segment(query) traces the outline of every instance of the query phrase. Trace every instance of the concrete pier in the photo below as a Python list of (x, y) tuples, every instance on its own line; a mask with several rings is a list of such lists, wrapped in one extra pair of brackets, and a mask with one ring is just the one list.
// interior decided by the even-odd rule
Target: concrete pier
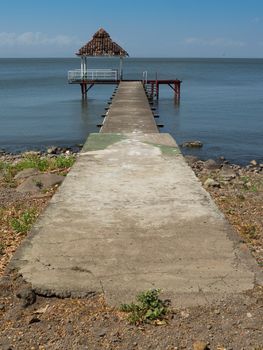
[(112, 103), (101, 130), (102, 133), (130, 133), (134, 132), (153, 133), (157, 133), (159, 132), (157, 127), (144, 90), (141, 82), (121, 82)]
[(11, 266), (16, 268), (38, 293), (46, 295), (69, 296), (85, 296), (91, 293), (104, 293), (107, 301), (114, 305), (133, 300), (137, 293), (152, 288), (161, 288), (165, 296), (171, 299), (174, 306), (207, 303), (231, 294), (245, 291), (253, 288), (255, 283), (259, 283), (261, 276), (258, 272), (256, 264), (249, 254), (246, 247), (238, 240), (224, 217), (186, 163), (173, 138), (167, 134), (159, 134), (139, 84), (121, 84), (100, 133), (90, 135), (81, 153), (72, 169), (12, 261)]

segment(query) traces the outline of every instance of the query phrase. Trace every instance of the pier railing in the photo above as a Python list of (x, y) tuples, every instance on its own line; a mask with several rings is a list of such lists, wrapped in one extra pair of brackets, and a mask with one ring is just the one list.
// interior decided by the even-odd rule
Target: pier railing
[(118, 72), (117, 70), (107, 69), (92, 69), (86, 71), (86, 72), (79, 70), (81, 69), (78, 69), (74, 70), (68, 71), (68, 79), (69, 83), (78, 82), (84, 80), (98, 81), (99, 80), (118, 80)]

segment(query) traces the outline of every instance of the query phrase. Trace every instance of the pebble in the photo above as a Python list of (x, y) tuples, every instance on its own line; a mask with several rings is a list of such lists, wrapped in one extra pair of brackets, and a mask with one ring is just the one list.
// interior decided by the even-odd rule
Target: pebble
[(3, 311), (5, 310), (5, 305), (1, 304), (0, 305), (0, 310)]
[(252, 318), (252, 314), (249, 312), (248, 311), (247, 316), (248, 318)]
[(208, 350), (207, 343), (202, 341), (198, 341), (194, 343), (193, 346), (193, 350)]
[(106, 329), (101, 329), (96, 332), (97, 336), (101, 338), (105, 336), (106, 334)]
[(215, 187), (220, 188), (220, 183), (210, 178), (209, 178), (204, 182), (204, 186), (207, 187)]
[(41, 322), (41, 320), (37, 317), (35, 316), (31, 318), (28, 323), (29, 325), (35, 323)]
[(184, 311), (181, 311), (181, 316), (184, 318), (189, 318), (189, 316), (190, 316), (188, 312)]

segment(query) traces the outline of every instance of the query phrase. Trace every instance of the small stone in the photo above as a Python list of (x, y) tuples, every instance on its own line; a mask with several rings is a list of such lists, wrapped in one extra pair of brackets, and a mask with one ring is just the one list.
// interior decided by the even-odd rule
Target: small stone
[(37, 317), (35, 316), (31, 318), (28, 323), (29, 325), (32, 324), (41, 322), (41, 320)]
[(253, 160), (249, 163), (253, 166), (257, 166), (257, 164), (258, 164), (256, 160)]
[(248, 318), (252, 318), (252, 314), (249, 312), (248, 311), (247, 316)]
[(202, 341), (198, 341), (194, 343), (193, 346), (193, 350), (208, 350), (207, 343)]
[(226, 180), (230, 180), (236, 178), (237, 174), (236, 175), (235, 171), (231, 168), (232, 167), (226, 164), (224, 164), (220, 172), (220, 175)]
[(0, 311), (4, 311), (5, 309), (5, 305), (1, 304), (0, 305)]
[(111, 341), (111, 342), (116, 343), (121, 342), (121, 339), (117, 337), (113, 337)]
[(217, 315), (219, 315), (220, 314), (220, 310), (216, 310), (213, 312)]
[(184, 318), (189, 318), (190, 315), (189, 314), (187, 311), (181, 311), (181, 316)]
[(23, 303), (23, 307), (26, 307), (31, 305), (35, 303), (36, 299), (36, 295), (34, 291), (29, 287), (24, 287), (17, 293), (17, 297), (22, 300)]
[(96, 332), (97, 337), (101, 338), (105, 336), (106, 334), (106, 329), (101, 329)]
[(204, 187), (205, 187), (209, 188), (208, 187), (220, 188), (220, 183), (214, 180), (215, 179), (208, 178), (204, 183)]
[(207, 325), (207, 329), (210, 330), (212, 329), (212, 325)]

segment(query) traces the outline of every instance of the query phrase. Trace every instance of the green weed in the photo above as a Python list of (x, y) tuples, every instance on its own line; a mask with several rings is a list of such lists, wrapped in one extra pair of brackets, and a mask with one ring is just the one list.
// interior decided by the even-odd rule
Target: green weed
[(5, 184), (11, 187), (16, 187), (16, 182), (13, 177), (19, 172), (26, 169), (32, 168), (37, 169), (42, 172), (52, 171), (53, 170), (64, 171), (69, 168), (74, 164), (75, 160), (75, 156), (72, 155), (68, 156), (62, 155), (55, 157), (51, 158), (47, 157), (42, 157), (38, 155), (26, 155), (19, 161), (15, 164), (4, 162), (0, 162), (0, 170), (2, 171)]
[(122, 304), (120, 308), (123, 312), (129, 313), (128, 319), (130, 323), (135, 324), (145, 323), (150, 322), (156, 320), (162, 320), (166, 314), (168, 310), (167, 304), (159, 298), (160, 290), (158, 289), (154, 289), (141, 293), (137, 295), (137, 303), (126, 304)]
[(14, 231), (20, 234), (24, 234), (28, 232), (31, 228), (37, 216), (36, 210), (34, 209), (28, 209), (30, 210), (26, 210), (17, 218), (12, 218), (11, 221), (11, 226)]
[(66, 156), (60, 155), (60, 156), (53, 158), (51, 158), (49, 164), (49, 168), (50, 170), (59, 169), (71, 168), (75, 161), (75, 157), (73, 156)]

